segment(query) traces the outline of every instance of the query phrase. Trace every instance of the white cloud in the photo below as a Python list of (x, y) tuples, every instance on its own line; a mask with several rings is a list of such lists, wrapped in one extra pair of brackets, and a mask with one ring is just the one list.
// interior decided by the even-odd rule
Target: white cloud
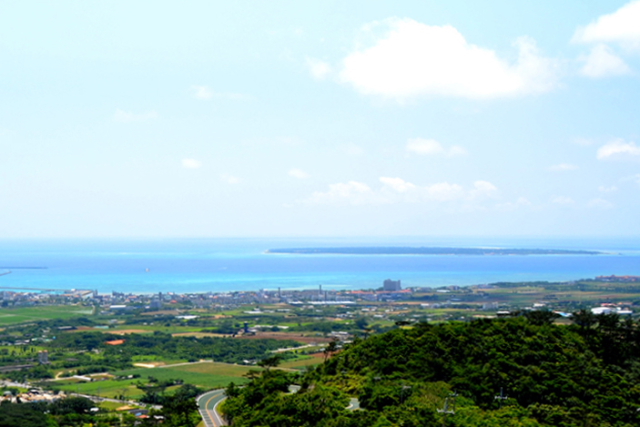
[(579, 43), (591, 43), (614, 42), (619, 44), (628, 49), (640, 49), (640, 1), (636, 0), (628, 3), (613, 13), (600, 16), (596, 21), (577, 29), (571, 41)]
[(466, 190), (463, 186), (454, 183), (442, 182), (424, 186), (419, 186), (398, 177), (380, 177), (379, 182), (383, 185), (379, 190), (375, 190), (363, 183), (352, 181), (330, 185), (327, 192), (316, 192), (304, 203), (311, 204), (346, 203), (355, 205), (401, 203), (430, 203), (448, 202), (477, 203), (484, 197), (491, 197), (497, 193), (497, 188), (488, 181), (476, 181), (471, 188)]
[(548, 168), (552, 171), (559, 171), (557, 172), (570, 171), (577, 170), (578, 166), (572, 164), (562, 163), (561, 164), (553, 165)]
[(507, 202), (496, 205), (497, 210), (510, 211), (525, 207), (532, 207), (533, 205), (529, 200), (524, 197), (519, 197), (516, 201), (512, 202)]
[(417, 187), (413, 184), (400, 178), (382, 177), (378, 179), (387, 187), (395, 191), (400, 193), (404, 193), (415, 190)]
[(305, 144), (304, 140), (298, 137), (292, 136), (275, 136), (273, 137), (259, 137), (255, 138), (245, 139), (241, 141), (243, 145), (249, 149), (249, 147), (279, 147), (278, 149), (285, 147), (297, 147), (301, 146)]
[(589, 146), (594, 144), (594, 141), (590, 139), (581, 137), (577, 137), (572, 140), (572, 141), (574, 144), (582, 146)]
[(237, 177), (232, 175), (226, 174), (221, 174), (220, 177), (223, 181), (229, 184), (237, 184), (241, 182), (241, 180)]
[(300, 169), (295, 168), (288, 171), (288, 175), (295, 178), (300, 179), (304, 179), (309, 178), (309, 174), (304, 171)]
[(429, 139), (416, 138), (414, 139), (409, 139), (406, 146), (407, 151), (423, 155), (443, 154), (445, 151), (441, 144), (437, 140)]
[[(423, 201), (438, 201), (442, 202), (447, 201), (460, 200), (471, 196), (471, 192), (466, 192), (462, 186), (446, 182), (436, 183), (422, 187), (397, 177), (396, 178), (386, 177), (380, 177), (379, 180), (383, 185), (382, 192), (388, 192), (384, 195), (389, 198), (389, 202), (394, 201), (414, 202)], [(395, 193), (403, 196), (400, 198), (390, 198), (389, 192)]]
[(496, 186), (489, 182), (480, 180), (474, 182), (473, 186), (473, 190), (470, 191), (470, 195), (474, 198), (489, 197), (493, 197), (497, 194), (498, 190)]
[(130, 112), (126, 112), (117, 108), (114, 116), (114, 120), (118, 122), (126, 123), (149, 120), (157, 118), (158, 114), (154, 111), (147, 112), (145, 113), (137, 114)]
[(304, 144), (304, 140), (297, 137), (276, 137), (268, 139), (258, 140), (262, 143), (284, 146), (299, 146)]
[(306, 60), (306, 64), (311, 74), (315, 79), (320, 80), (324, 79), (331, 73), (332, 69), (328, 63), (318, 59), (307, 57)]
[(450, 157), (460, 156), (468, 154), (464, 148), (459, 146), (453, 146), (449, 148), (445, 148), (441, 143), (433, 139), (414, 138), (408, 140), (406, 147), (407, 151), (421, 155), (444, 155)]
[(621, 139), (615, 139), (600, 147), (597, 152), (597, 159), (602, 160), (611, 158), (616, 159), (640, 156), (640, 148), (633, 142), (625, 142)]
[(598, 44), (592, 48), (590, 54), (583, 59), (585, 63), (580, 71), (583, 75), (594, 78), (598, 78), (612, 76), (630, 74), (631, 71), (627, 64), (619, 57), (607, 46), (603, 44)]
[(201, 86), (193, 85), (192, 89), (194, 93), (194, 97), (198, 99), (211, 99), (214, 95), (213, 91), (207, 86)]
[(613, 204), (610, 202), (604, 199), (599, 198), (595, 198), (595, 199), (590, 200), (587, 205), (591, 208), (602, 209), (609, 209), (613, 208)]
[(599, 186), (598, 189), (598, 191), (605, 193), (615, 192), (619, 189), (615, 186)]
[(451, 157), (467, 155), (468, 153), (466, 149), (460, 146), (452, 146), (447, 152), (447, 156)]
[(201, 167), (202, 166), (202, 162), (198, 161), (199, 160), (188, 158), (184, 158), (186, 159), (182, 159), (181, 163), (184, 168), (193, 169), (197, 169)]
[(345, 183), (330, 184), (328, 192), (314, 192), (310, 198), (305, 202), (311, 204), (321, 204), (344, 203), (355, 205), (371, 204), (381, 201), (375, 194), (370, 187), (363, 183), (352, 181)]
[[(373, 46), (366, 48), (360, 46), (343, 60), (343, 68), (340, 73), (340, 80), (354, 86), (359, 92), (402, 100), (422, 95), (437, 95), (479, 99), (522, 95), (549, 91), (556, 86), (556, 61), (540, 56), (533, 40), (529, 38), (520, 38), (514, 43), (519, 52), (518, 60), (514, 64), (498, 57), (494, 51), (471, 44), (452, 26), (431, 26), (409, 19), (390, 18), (380, 22), (373, 22), (362, 29), (363, 36), (375, 39)], [(382, 30), (382, 35), (373, 34), (378, 30)]]
[(572, 198), (564, 196), (557, 196), (553, 198), (552, 198), (551, 202), (555, 204), (564, 205), (571, 205), (575, 203), (575, 202)]
[(205, 85), (201, 86), (197, 85), (193, 85), (191, 88), (194, 97), (198, 99), (205, 100), (209, 100), (215, 98), (219, 98), (235, 100), (240, 100), (250, 98), (246, 95), (236, 93), (222, 92), (217, 92), (213, 91), (210, 87)]
[(463, 187), (457, 184), (451, 184), (447, 182), (443, 182), (441, 183), (437, 183), (426, 187), (426, 192), (430, 199), (438, 201), (449, 201), (459, 199), (464, 197), (464, 192)]
[(365, 152), (365, 150), (361, 147), (357, 145), (353, 144), (348, 144), (342, 147), (342, 151), (346, 154), (350, 156), (362, 156)]
[(639, 185), (640, 185), (640, 174), (634, 174), (636, 175), (629, 176), (622, 179), (620, 180), (623, 182), (633, 181), (634, 182)]

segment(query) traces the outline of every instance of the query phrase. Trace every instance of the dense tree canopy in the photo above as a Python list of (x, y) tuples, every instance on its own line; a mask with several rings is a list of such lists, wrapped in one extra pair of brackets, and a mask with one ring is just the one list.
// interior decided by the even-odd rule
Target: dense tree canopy
[[(438, 324), (421, 323), (409, 328), (400, 328), (356, 342), (299, 378), (276, 371), (266, 372), (242, 390), (235, 390), (224, 406), (225, 415), (237, 426), (277, 425), (282, 426), (433, 426), (437, 425), (482, 426), (631, 426), (640, 424), (640, 328), (637, 322), (619, 319), (615, 314), (594, 316), (584, 311), (575, 314), (573, 325), (555, 325), (553, 313), (539, 312), (508, 319), (489, 319)], [(358, 397), (362, 411), (349, 411), (347, 395)], [(297, 381), (302, 387), (296, 393), (287, 393), (287, 385)]]
[(198, 338), (194, 337), (175, 337), (165, 333), (157, 332), (150, 334), (128, 334), (124, 339), (124, 343), (116, 346), (107, 345), (106, 342), (112, 340), (121, 340), (123, 336), (92, 332), (82, 332), (84, 333), (63, 334), (50, 344), (51, 347), (72, 350), (86, 350), (99, 349), (104, 356), (105, 363), (113, 368), (124, 368), (130, 366), (131, 357), (138, 355), (156, 355), (171, 359), (185, 359), (189, 360), (210, 359), (221, 362), (234, 363), (241, 363), (246, 359), (261, 359), (269, 355), (270, 351), (283, 347), (295, 347), (301, 344), (292, 340), (281, 340), (265, 339), (243, 340), (231, 338), (207, 337)]

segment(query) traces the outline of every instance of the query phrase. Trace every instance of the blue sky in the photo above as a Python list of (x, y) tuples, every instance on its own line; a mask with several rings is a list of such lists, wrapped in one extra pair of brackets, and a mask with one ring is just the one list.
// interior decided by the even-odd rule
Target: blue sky
[(545, 1), (251, 2), (73, 1), (45, 2), (4, 1), (0, 6), (0, 237), (59, 237), (362, 236), (638, 236), (640, 203), (640, 1)]

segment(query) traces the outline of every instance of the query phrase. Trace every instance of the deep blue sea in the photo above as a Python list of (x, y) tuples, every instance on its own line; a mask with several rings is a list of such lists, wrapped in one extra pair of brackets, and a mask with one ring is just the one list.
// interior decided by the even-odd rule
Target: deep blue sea
[[(177, 292), (218, 292), (267, 289), (294, 289), (317, 288), (319, 284), (325, 289), (366, 289), (380, 287), (384, 279), (401, 280), (404, 287), (417, 286), (471, 285), (504, 281), (562, 281), (606, 275), (640, 275), (640, 239), (626, 238), (591, 239), (485, 238), (412, 238), (282, 238), (115, 240), (0, 240), (0, 274), (10, 272), (0, 277), (0, 288), (94, 289), (101, 293), (119, 292), (134, 293)], [(468, 256), (374, 255), (294, 255), (265, 253), (266, 249), (322, 246), (411, 246), (576, 249), (605, 251), (605, 255)]]

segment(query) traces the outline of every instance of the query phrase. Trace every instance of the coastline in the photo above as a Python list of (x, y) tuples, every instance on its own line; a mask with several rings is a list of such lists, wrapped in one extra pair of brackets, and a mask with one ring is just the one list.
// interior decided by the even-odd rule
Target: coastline
[(581, 250), (551, 249), (494, 248), (426, 247), (401, 247), (391, 246), (389, 247), (329, 247), (295, 248), (284, 248), (268, 249), (263, 253), (270, 254), (329, 255), (418, 255), (426, 256), (433, 255), (455, 256), (457, 255), (472, 256), (505, 256), (552, 255), (602, 255), (606, 252)]
[(489, 239), (433, 239), (434, 246), (443, 247), (501, 247), (569, 249), (580, 251), (599, 251), (598, 255), (568, 254), (478, 256), (466, 254), (447, 255), (383, 254), (313, 254), (265, 253), (265, 248), (362, 246), (424, 246), (425, 242), (418, 239), (372, 239), (220, 239), (144, 241), (112, 241), (54, 242), (24, 241), (19, 244), (7, 244), (0, 241), (0, 263), (7, 266), (43, 266), (43, 269), (13, 269), (11, 274), (0, 277), (0, 286), (42, 288), (91, 289), (103, 293), (118, 292), (151, 293), (157, 292), (196, 293), (238, 291), (257, 291), (261, 289), (317, 289), (320, 284), (325, 289), (345, 290), (378, 288), (386, 278), (400, 280), (408, 287), (466, 286), (499, 282), (551, 281), (560, 282), (605, 275), (640, 275), (640, 241), (632, 239), (581, 242), (559, 240), (543, 241), (493, 241)]

